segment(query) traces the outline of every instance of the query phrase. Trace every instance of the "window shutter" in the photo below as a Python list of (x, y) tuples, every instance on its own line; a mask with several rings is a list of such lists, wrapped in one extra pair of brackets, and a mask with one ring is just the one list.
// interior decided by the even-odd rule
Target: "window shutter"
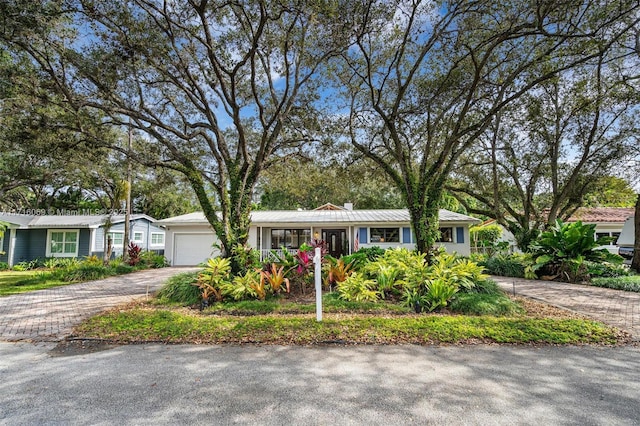
[(403, 227), (403, 242), (404, 244), (411, 243), (411, 228), (407, 227)]
[(460, 244), (465, 242), (464, 239), (464, 228), (462, 227), (456, 227), (456, 242)]
[(361, 228), (363, 227), (359, 228), (359, 243), (362, 244), (366, 244), (370, 241), (368, 241), (367, 228)]

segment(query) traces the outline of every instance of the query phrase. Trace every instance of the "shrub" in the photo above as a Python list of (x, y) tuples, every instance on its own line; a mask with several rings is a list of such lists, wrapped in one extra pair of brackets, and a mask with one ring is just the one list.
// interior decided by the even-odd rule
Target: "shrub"
[(371, 302), (379, 300), (379, 293), (376, 289), (376, 285), (375, 281), (366, 278), (361, 274), (356, 272), (339, 284), (337, 289), (340, 298), (346, 301), (363, 302)]
[(618, 264), (622, 263), (622, 258), (609, 252), (605, 249), (596, 250), (596, 248), (611, 241), (610, 237), (595, 238), (595, 224), (585, 225), (579, 221), (566, 224), (559, 220), (549, 230), (544, 232), (532, 243), (531, 248), (535, 261), (535, 269), (540, 271), (539, 275), (544, 275), (551, 279), (557, 279), (562, 281), (575, 282), (585, 281), (590, 279), (585, 261), (609, 262)]
[(150, 268), (160, 268), (167, 267), (169, 264), (168, 260), (164, 256), (160, 254), (156, 254), (155, 252), (151, 251), (146, 251), (141, 254), (141, 262), (146, 266)]
[(259, 298), (255, 289), (260, 287), (260, 275), (259, 270), (249, 270), (245, 272), (245, 274), (234, 277), (232, 281), (222, 285), (223, 296), (229, 296), (237, 301), (240, 300), (252, 298)]
[(522, 308), (502, 293), (494, 294), (472, 293), (459, 293), (452, 301), (450, 305), (451, 312), (452, 311), (468, 315), (490, 315), (501, 316), (518, 314), (523, 312)]
[(616, 277), (627, 276), (631, 274), (630, 269), (625, 265), (616, 264), (612, 264), (607, 262), (590, 262), (585, 262), (588, 272), (591, 277)]
[(160, 299), (175, 303), (179, 303), (185, 305), (193, 305), (199, 303), (201, 300), (201, 294), (200, 289), (193, 285), (197, 280), (198, 272), (188, 272), (184, 273), (178, 274), (168, 279), (167, 283), (158, 291), (157, 296)]
[(43, 264), (39, 259), (33, 259), (35, 260), (28, 261), (24, 261), (20, 262), (15, 265), (11, 268), (15, 271), (23, 271), (32, 270), (37, 268), (44, 265)]
[(429, 268), (427, 273), (429, 280), (435, 280), (439, 279), (444, 280), (452, 284), (457, 288), (462, 288), (467, 291), (472, 290), (476, 282), (484, 280), (489, 277), (483, 273), (484, 269), (483, 267), (467, 259), (457, 258), (453, 254), (442, 253), (434, 259), (434, 263)]
[(528, 263), (524, 257), (516, 255), (512, 255), (508, 256), (504, 255), (496, 255), (485, 260), (479, 263), (481, 264), (489, 274), (493, 275), (523, 278), (525, 275), (525, 269)]
[(232, 249), (232, 256), (237, 262), (240, 269), (239, 273), (243, 274), (250, 270), (252, 270), (260, 267), (260, 253), (258, 250), (254, 249), (247, 245), (237, 244)]
[(636, 292), (640, 292), (640, 275), (630, 275), (632, 276), (610, 277), (592, 278), (591, 285), (619, 290), (629, 291)]
[(208, 305), (212, 296), (217, 301), (221, 301), (223, 298), (223, 292), (222, 287), (228, 279), (231, 270), (230, 259), (228, 258), (217, 257), (208, 259), (205, 268), (198, 276), (197, 282), (193, 284), (201, 290), (201, 295), (203, 303), (206, 307)]
[(336, 259), (330, 256), (326, 256), (328, 263), (325, 264), (325, 271), (326, 275), (325, 282), (326, 286), (331, 289), (336, 285), (343, 281), (354, 272), (355, 259), (349, 262), (345, 261), (346, 257), (341, 257), (340, 259)]
[(425, 295), (422, 299), (423, 305), (430, 311), (437, 310), (447, 306), (449, 302), (458, 291), (458, 287), (455, 283), (442, 278), (437, 278), (426, 283), (427, 291)]
[(107, 267), (101, 265), (85, 264), (81, 264), (76, 267), (69, 267), (65, 268), (64, 280), (69, 282), (82, 281), (89, 281), (101, 279), (109, 275)]
[(371, 246), (373, 247), (360, 248), (356, 253), (360, 256), (366, 257), (369, 262), (374, 262), (386, 252), (386, 250), (381, 248), (377, 246)]
[(260, 271), (261, 281), (266, 281), (267, 284), (271, 291), (275, 294), (279, 293), (284, 286), (286, 292), (289, 293), (290, 291), (290, 284), (289, 279), (284, 277), (284, 266), (280, 266), (279, 269), (276, 263), (272, 263), (270, 269)]
[(501, 295), (504, 293), (501, 289), (496, 282), (490, 279), (481, 280), (476, 282), (473, 290), (465, 292), (472, 294), (476, 293), (483, 294), (496, 294)]
[(92, 265), (103, 265), (103, 260), (94, 255), (84, 258), (82, 261), (83, 264)]
[(405, 248), (387, 249), (375, 262), (368, 263), (363, 269), (367, 277), (374, 279), (376, 278), (380, 269), (390, 268), (397, 271), (397, 280), (402, 282), (398, 285), (405, 286), (414, 286), (424, 282), (427, 277), (427, 273), (429, 268), (425, 261), (425, 254), (409, 250)]
[(133, 272), (135, 269), (134, 267), (127, 264), (122, 263), (114, 265), (110, 265), (110, 267), (115, 273), (119, 275), (121, 274), (125, 274)]
[(131, 241), (127, 247), (128, 260), (128, 264), (131, 266), (136, 266), (141, 260), (141, 251), (142, 251), (141, 247), (136, 244), (132, 242)]
[(0, 262), (0, 271), (8, 270), (9, 268), (9, 267), (8, 263), (4, 262)]

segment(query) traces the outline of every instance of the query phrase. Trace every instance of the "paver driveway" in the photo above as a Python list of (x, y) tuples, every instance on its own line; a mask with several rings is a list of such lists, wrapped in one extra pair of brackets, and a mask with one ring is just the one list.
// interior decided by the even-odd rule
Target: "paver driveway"
[(196, 270), (196, 268), (173, 268), (152, 269), (100, 280), (65, 286), (4, 297), (0, 297), (0, 340), (9, 341), (27, 340), (34, 341), (58, 341), (70, 334), (73, 327), (85, 319), (102, 311), (121, 304), (145, 297), (148, 293), (159, 289), (166, 279), (181, 272)]
[(535, 280), (528, 280), (517, 278), (492, 276), (502, 289), (511, 294), (514, 290), (517, 295), (524, 296), (589, 316), (604, 323), (631, 333), (634, 341), (640, 341), (640, 293), (623, 291), (584, 285)]

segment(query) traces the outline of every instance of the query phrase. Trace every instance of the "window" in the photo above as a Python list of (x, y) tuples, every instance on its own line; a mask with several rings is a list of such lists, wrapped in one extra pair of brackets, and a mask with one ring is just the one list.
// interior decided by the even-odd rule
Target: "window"
[(124, 233), (122, 232), (108, 232), (107, 234), (107, 238), (111, 238), (113, 247), (122, 247), (124, 242)]
[(612, 231), (611, 236), (613, 239), (611, 243), (609, 244), (613, 245), (617, 245), (617, 242), (620, 235), (620, 232), (613, 232)]
[(400, 243), (399, 234), (400, 236), (399, 228), (370, 228), (370, 243)]
[(151, 233), (151, 245), (157, 246), (160, 245), (164, 245), (164, 233)]
[(74, 230), (69, 231), (65, 230), (49, 230), (48, 233), (47, 257), (77, 257), (78, 253), (78, 248), (79, 230)]
[(611, 237), (612, 241), (606, 244), (611, 245), (617, 245), (617, 241), (620, 235), (620, 232), (597, 232), (595, 236), (596, 240), (597, 240), (604, 237)]
[(295, 249), (299, 248), (302, 244), (311, 242), (311, 229), (271, 229), (271, 249), (277, 249), (283, 246), (287, 248)]
[(137, 243), (141, 243), (144, 242), (143, 236), (143, 232), (134, 232), (133, 235), (133, 241)]
[(451, 227), (447, 227), (443, 228), (440, 228), (440, 237), (435, 241), (440, 242), (452, 243), (453, 241), (453, 228)]

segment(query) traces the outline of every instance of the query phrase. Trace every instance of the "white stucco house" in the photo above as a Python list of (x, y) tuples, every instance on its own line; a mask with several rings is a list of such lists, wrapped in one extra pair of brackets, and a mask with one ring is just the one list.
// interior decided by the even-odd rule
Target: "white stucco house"
[(634, 214), (634, 208), (601, 207), (595, 208), (581, 208), (576, 211), (567, 222), (573, 222), (580, 221), (584, 224), (595, 224), (595, 238), (606, 237), (611, 237), (612, 240), (610, 244), (600, 247), (608, 250), (612, 253), (617, 254), (619, 249), (619, 238), (626, 220)]
[[(327, 204), (315, 210), (301, 211), (255, 211), (251, 213), (251, 223), (248, 244), (260, 251), (262, 259), (267, 259), (272, 251), (284, 247), (290, 250), (296, 250), (304, 243), (314, 239), (321, 239), (327, 241), (330, 254), (337, 257), (351, 253), (359, 248), (377, 246), (384, 248), (403, 247), (411, 249), (415, 248), (415, 239), (411, 228), (409, 214), (406, 209), (383, 210), (354, 210)], [(219, 254), (216, 236), (203, 213), (197, 212), (156, 221), (155, 225), (165, 227), (165, 255), (173, 266), (196, 265), (208, 258)], [(440, 209), (440, 223), (441, 237), (438, 243), (448, 251), (464, 255), (470, 255), (469, 226), (480, 221), (472, 217)]]

